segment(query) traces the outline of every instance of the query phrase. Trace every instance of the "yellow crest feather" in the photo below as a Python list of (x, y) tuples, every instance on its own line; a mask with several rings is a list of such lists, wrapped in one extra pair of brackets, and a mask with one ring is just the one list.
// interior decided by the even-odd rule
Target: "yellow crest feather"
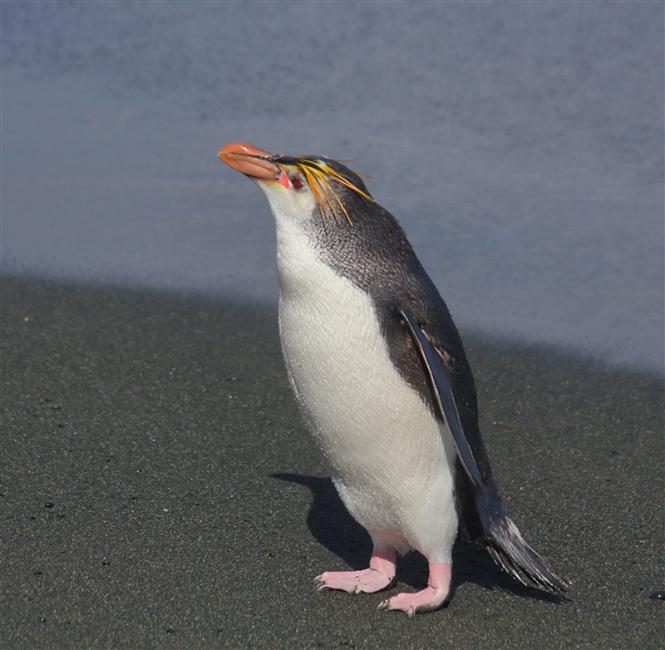
[[(373, 201), (372, 197), (338, 172), (325, 163), (305, 158), (298, 158), (296, 165), (297, 169), (302, 173), (322, 213), (330, 212), (337, 222), (339, 219), (339, 209), (348, 223), (353, 224), (346, 208), (330, 182), (331, 178), (368, 201)], [(333, 204), (333, 199), (336, 205)]]

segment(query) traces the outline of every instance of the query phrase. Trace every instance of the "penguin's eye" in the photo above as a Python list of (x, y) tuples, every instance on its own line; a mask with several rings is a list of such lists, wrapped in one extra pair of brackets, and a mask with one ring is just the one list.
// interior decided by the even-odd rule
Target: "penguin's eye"
[(299, 190), (303, 188), (303, 183), (300, 179), (296, 178), (291, 178), (291, 183), (293, 187), (295, 190)]

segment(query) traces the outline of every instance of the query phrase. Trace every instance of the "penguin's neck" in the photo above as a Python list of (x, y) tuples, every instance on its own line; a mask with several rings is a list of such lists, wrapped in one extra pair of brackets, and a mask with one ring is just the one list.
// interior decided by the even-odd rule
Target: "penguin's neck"
[(315, 241), (311, 233), (307, 232), (306, 224), (288, 216), (275, 214), (276, 224), (277, 258), (277, 265), (281, 297), (292, 297), (296, 295), (306, 296), (322, 289), (318, 284), (318, 277), (325, 264), (317, 253)]

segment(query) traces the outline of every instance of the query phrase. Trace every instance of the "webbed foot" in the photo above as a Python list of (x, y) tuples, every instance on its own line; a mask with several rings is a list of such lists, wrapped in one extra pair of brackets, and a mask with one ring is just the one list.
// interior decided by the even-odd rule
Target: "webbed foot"
[(424, 590), (414, 593), (400, 593), (380, 603), (378, 609), (401, 611), (412, 617), (418, 612), (438, 609), (445, 601), (449, 593), (451, 576), (451, 564), (430, 564), (430, 573), (428, 585)]
[(332, 572), (325, 572), (315, 578), (315, 582), (319, 591), (326, 589), (342, 590), (351, 593), (374, 593), (384, 589), (392, 583), (393, 577), (382, 573), (371, 568), (358, 571)]
[(369, 568), (358, 571), (332, 572), (325, 572), (315, 578), (319, 591), (326, 589), (342, 590), (351, 593), (373, 593), (388, 587), (394, 580), (396, 568), (395, 559), (395, 552), (391, 550), (376, 551), (376, 548), (370, 560)]

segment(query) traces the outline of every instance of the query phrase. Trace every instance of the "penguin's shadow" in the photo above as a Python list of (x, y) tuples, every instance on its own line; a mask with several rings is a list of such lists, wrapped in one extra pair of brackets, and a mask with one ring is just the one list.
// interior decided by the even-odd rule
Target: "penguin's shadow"
[[(350, 515), (341, 501), (331, 479), (287, 473), (274, 473), (270, 477), (307, 487), (313, 498), (307, 517), (307, 523), (310, 531), (317, 541), (340, 558), (347, 566), (355, 570), (366, 568), (372, 548), (371, 540), (368, 534)], [(472, 544), (457, 541), (453, 550), (453, 572), (451, 595), (463, 583), (470, 582), (488, 589), (500, 589), (522, 597), (557, 603), (565, 602), (565, 598), (521, 585), (499, 569), (484, 550)], [(397, 581), (420, 590), (427, 583), (428, 569), (426, 559), (418, 553), (412, 552), (399, 560), (397, 570)], [(334, 567), (321, 567), (321, 570), (344, 570), (344, 566)]]

